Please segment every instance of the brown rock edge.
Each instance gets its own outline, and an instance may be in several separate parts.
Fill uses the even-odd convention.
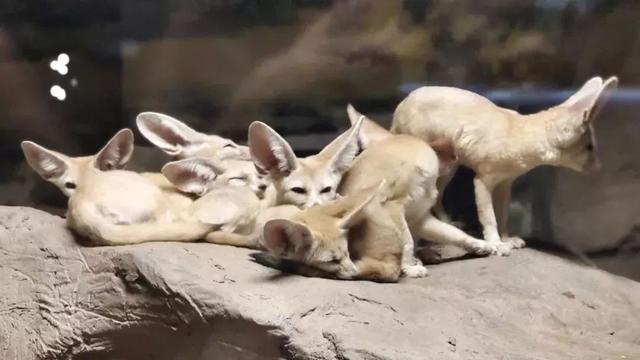
[[[30,208],[0,207],[0,359],[277,359],[640,359],[640,283],[535,250],[523,249],[506,258],[482,258],[451,262],[431,267],[428,279],[407,279],[396,285],[307,278],[283,273],[250,261],[249,250],[206,244],[153,243],[118,247],[86,247],[79,245],[60,218]]]

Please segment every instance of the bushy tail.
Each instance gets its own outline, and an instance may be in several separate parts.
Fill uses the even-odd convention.
[[[99,239],[95,239],[106,245],[114,245],[135,244],[144,242],[159,241],[175,241],[190,242],[204,239],[207,233],[213,230],[214,226],[198,222],[181,222],[157,223],[149,222],[151,223],[130,224],[124,225],[104,224],[98,229]]]
[[[151,222],[132,224],[114,224],[109,222],[103,218],[90,216],[79,217],[69,214],[68,221],[69,226],[80,234],[89,238],[97,245],[121,245],[155,241],[178,241],[187,242],[200,240],[205,238],[206,234],[213,230],[216,226],[199,222],[187,222],[183,221],[175,222]]]

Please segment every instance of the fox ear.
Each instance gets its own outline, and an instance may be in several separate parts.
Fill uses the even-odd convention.
[[[26,160],[30,167],[44,179],[50,181],[60,177],[69,169],[69,161],[64,157],[41,146],[29,141],[22,141],[21,147],[25,156]]]
[[[371,143],[379,141],[391,136],[390,132],[379,125],[374,121],[359,112],[350,104],[347,105],[347,113],[352,127],[360,118],[364,118],[362,126],[358,136],[360,148],[363,149],[367,148]]]
[[[180,121],[170,116],[164,114],[153,112],[143,112],[138,115],[136,119],[136,123],[139,130],[145,138],[169,155],[174,156],[179,156],[184,155],[185,148],[197,144],[202,143],[208,136],[196,131]]]
[[[203,195],[209,190],[209,183],[213,181],[219,173],[223,172],[220,166],[205,158],[191,158],[167,163],[161,170],[162,174],[175,186],[180,190],[187,193],[191,193],[199,196]]]
[[[601,89],[603,82],[601,77],[594,77],[590,79],[574,94],[562,104],[563,106],[570,107],[581,101],[583,101],[592,97]]]
[[[339,136],[329,144],[320,152],[319,156],[330,156],[330,162],[333,170],[341,174],[349,170],[360,150],[359,141],[359,136],[364,120],[365,120],[363,115],[348,130]]]
[[[96,155],[95,166],[100,170],[105,171],[124,168],[131,158],[134,148],[134,137],[133,132],[129,129],[122,129],[112,137],[109,141]]]
[[[585,83],[581,89],[562,104],[569,109],[569,111],[576,113],[588,113],[589,116],[584,118],[584,122],[591,121],[595,118],[606,101],[611,90],[617,87],[618,81],[617,77],[611,77],[604,81],[599,77],[594,77]]]
[[[350,228],[360,223],[364,219],[366,206],[370,204],[372,200],[378,196],[386,184],[386,180],[382,180],[375,188],[365,190],[360,194],[350,198],[344,198],[339,201],[345,201],[346,205],[345,211],[340,220],[340,227],[344,229]]]
[[[297,260],[304,259],[305,255],[312,249],[315,241],[309,229],[303,224],[284,219],[275,219],[267,222],[264,227],[263,232],[263,246],[274,255],[283,258]]]
[[[249,148],[256,167],[272,174],[287,175],[297,167],[297,160],[295,154],[289,144],[274,130],[267,125],[261,122],[255,121],[249,126],[248,137]]]

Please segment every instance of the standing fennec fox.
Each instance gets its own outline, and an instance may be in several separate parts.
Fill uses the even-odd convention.
[[[523,115],[511,110],[499,107],[487,99],[469,91],[448,87],[422,87],[412,92],[398,106],[393,116],[392,132],[416,136],[426,141],[441,138],[451,141],[460,163],[475,171],[474,187],[479,219],[482,225],[485,240],[492,243],[508,242],[514,247],[524,247],[524,241],[517,237],[509,237],[507,230],[507,223],[511,186],[514,179],[535,167],[542,165],[562,166],[579,171],[587,170],[596,166],[595,143],[593,132],[593,121],[605,101],[608,90],[615,88],[618,81],[616,77],[611,77],[604,81],[599,77],[594,77],[585,83],[581,89],[562,104],[531,115]],[[439,182],[439,190],[443,189],[452,177],[443,177]],[[440,204],[437,212],[443,217],[444,212]]]
[[[95,156],[71,157],[47,149],[29,141],[23,141],[21,145],[27,162],[41,177],[57,186],[69,197],[67,216],[67,223],[70,228],[79,234],[88,238],[97,244],[108,245],[134,244],[149,241],[194,241],[202,238],[212,229],[209,225],[183,218],[183,210],[192,202],[187,199],[183,202],[170,201],[163,191],[148,178],[134,172],[122,170],[130,158],[133,150],[133,133],[128,128],[118,132]]]

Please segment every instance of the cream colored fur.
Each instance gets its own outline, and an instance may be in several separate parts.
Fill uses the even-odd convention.
[[[453,160],[444,149],[439,149],[439,155],[425,142],[413,136],[392,134],[357,112],[353,107],[349,106],[348,111],[351,123],[364,118],[361,143],[367,146],[365,150],[357,157],[348,173],[344,176],[339,192],[345,196],[355,194],[383,180],[386,184],[381,190],[381,194],[384,198],[395,201],[400,205],[395,213],[389,213],[402,225],[404,249],[403,258],[403,271],[407,276],[416,277],[426,275],[426,270],[414,256],[414,238],[422,238],[435,242],[459,246],[475,254],[501,254],[506,246],[490,244],[472,237],[455,227],[437,219],[430,213],[438,198],[438,192],[436,183],[440,173],[447,170]]]
[[[606,80],[596,77],[586,82],[579,91],[562,104],[532,115],[523,115],[511,110],[499,107],[480,95],[461,89],[446,87],[423,87],[414,91],[400,103],[394,114],[391,131],[396,133],[413,135],[426,141],[442,138],[449,140],[452,144],[461,164],[473,169],[476,174],[474,181],[476,202],[485,240],[493,245],[500,244],[501,240],[513,247],[521,247],[525,244],[521,238],[508,236],[507,223],[511,184],[515,178],[540,165],[562,166],[579,171],[595,168],[597,162],[593,132],[593,121],[605,100],[607,91],[617,86],[617,78],[613,77]],[[451,177],[440,178],[438,185],[441,193]],[[438,214],[445,212],[439,204]]]
[[[394,200],[389,201],[379,196],[379,190],[371,188],[356,194],[303,210],[288,219],[284,218],[270,220],[264,226],[263,241],[266,248],[277,257],[296,261],[303,265],[315,268],[341,279],[359,279],[386,282],[396,282],[401,274],[401,265],[403,249],[402,238],[403,229],[393,216],[389,216],[401,206]]]
[[[304,158],[297,158],[290,145],[278,134],[266,124],[259,122],[253,122],[249,128],[249,148],[257,168],[264,170],[268,173],[276,191],[276,204],[281,205],[288,204],[306,208],[336,199],[338,186],[343,175],[349,168],[358,151],[358,134],[360,125],[356,124],[329,144],[318,154]]]
[[[184,159],[194,157],[204,157],[219,160],[231,159],[240,160],[251,160],[248,147],[237,144],[229,139],[224,138],[216,135],[209,135],[201,133],[191,128],[182,122],[176,119],[164,114],[152,112],[143,112],[138,115],[136,119],[137,126],[142,135],[167,154],[178,159]]]
[[[252,162],[233,160],[227,160],[219,162],[203,158],[193,158],[171,162],[165,165],[162,170],[169,182],[182,191],[200,197],[186,210],[190,217],[205,223],[215,225],[214,231],[207,235],[205,240],[214,243],[255,248],[260,248],[258,240],[260,224],[264,224],[263,217],[288,215],[287,207],[273,209],[275,202],[275,190],[272,185],[268,185],[263,175],[259,174]]]
[[[69,197],[67,217],[67,225],[77,233],[88,238],[95,244],[108,245],[132,244],[149,241],[194,241],[202,238],[210,231],[211,226],[192,220],[184,216],[184,206],[188,206],[190,201],[171,201],[155,183],[148,178],[139,174],[121,169],[125,166],[133,150],[133,134],[128,128],[118,132],[95,156],[77,157],[73,158],[44,148],[32,142],[26,141],[22,142],[22,148],[29,165],[46,180],[56,185]]]

